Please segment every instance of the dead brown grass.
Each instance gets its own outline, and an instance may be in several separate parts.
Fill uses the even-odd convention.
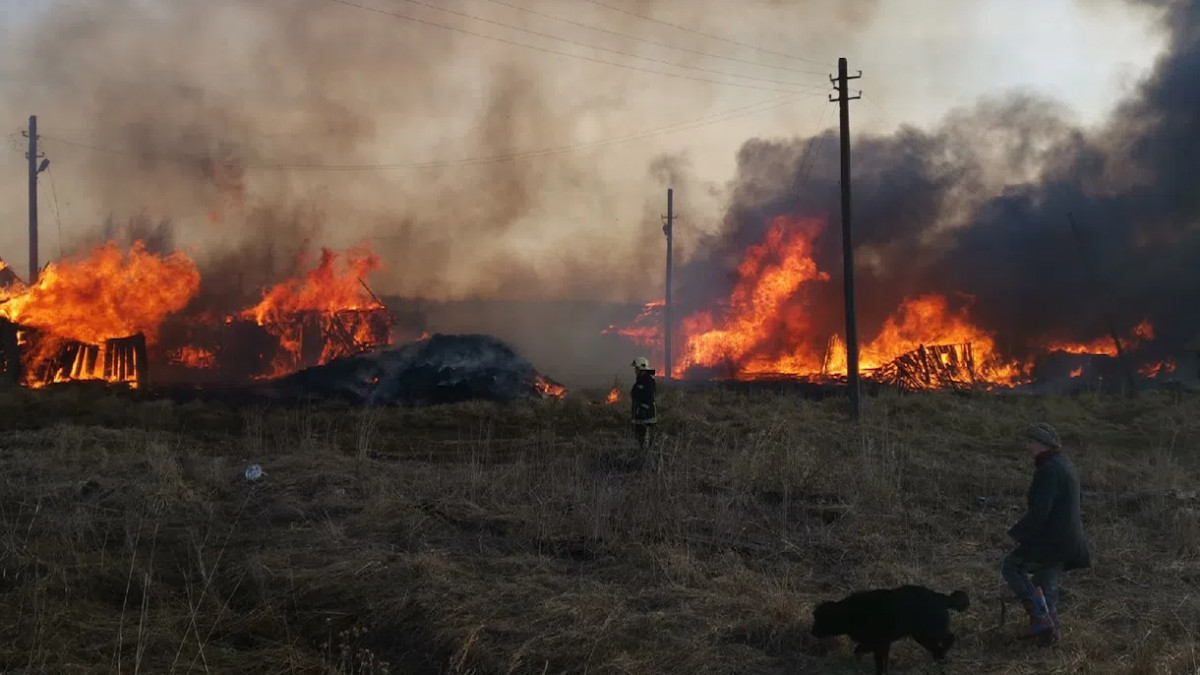
[[[39,393],[9,390],[0,401],[0,672],[511,673],[867,673],[869,662],[852,658],[845,642],[828,649],[807,637],[808,619],[814,603],[858,589],[910,582],[970,592],[974,606],[954,619],[962,640],[941,671],[911,642],[892,650],[898,671],[914,673],[1193,673],[1200,670],[1200,515],[1184,494],[1200,479],[1200,401],[1193,399],[1037,399],[923,395],[869,400],[861,429],[844,423],[841,400],[815,403],[784,396],[667,390],[659,462],[640,469],[631,465],[623,409],[578,400],[505,406],[476,404],[419,410],[313,408],[253,410],[146,402],[90,391]],[[998,563],[1008,544],[1003,533],[1019,512],[1031,468],[1011,439],[1021,424],[1037,417],[1060,427],[1086,484],[1085,518],[1097,552],[1094,570],[1067,575],[1062,646],[1038,651],[1015,640],[1019,620],[997,629]],[[254,484],[241,478],[247,463],[261,463],[267,474]]]

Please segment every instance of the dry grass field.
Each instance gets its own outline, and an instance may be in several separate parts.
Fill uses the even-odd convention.
[[[0,672],[7,673],[761,673],[871,673],[870,657],[855,658],[847,641],[820,644],[807,635],[814,604],[859,589],[912,582],[970,592],[973,607],[952,617],[961,641],[941,668],[911,641],[892,649],[896,673],[1194,673],[1200,671],[1200,522],[1195,491],[1200,483],[1200,399],[918,395],[869,399],[861,427],[845,423],[842,400],[816,402],[778,395],[664,389],[662,437],[656,461],[640,467],[631,451],[624,409],[577,399],[508,405],[474,404],[422,409],[351,410],[337,407],[255,409],[150,401],[84,388],[56,392],[0,391]],[[1003,533],[1020,513],[1032,466],[1013,438],[1022,424],[1038,418],[1057,425],[1081,473],[1095,567],[1064,578],[1062,644],[1041,650],[1015,639],[1024,618],[1011,606],[1006,626],[998,626],[999,559],[1009,546]],[[251,483],[242,474],[247,464],[260,463],[266,474]]]

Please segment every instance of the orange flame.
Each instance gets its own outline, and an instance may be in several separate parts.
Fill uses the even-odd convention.
[[[997,384],[1012,384],[1022,379],[1025,369],[1016,364],[1002,360],[996,352],[992,335],[972,324],[965,309],[953,313],[949,308],[948,301],[942,296],[931,294],[904,301],[894,314],[886,320],[878,336],[864,346],[860,351],[860,372],[876,369],[904,354],[922,346],[960,344],[970,344],[978,378]],[[833,341],[821,374],[845,373],[847,369],[846,348],[839,337]]]
[[[306,273],[302,279],[290,279],[280,283],[265,292],[262,301],[244,312],[244,316],[255,319],[262,325],[281,319],[286,315],[305,310],[330,311],[379,307],[378,303],[367,297],[360,281],[369,273],[380,268],[380,258],[364,246],[353,248],[346,252],[346,271],[340,274],[334,269],[339,255],[327,248],[322,248],[320,262],[316,268]]]
[[[1118,354],[1111,336],[1103,336],[1085,343],[1077,343],[1062,341],[1050,341],[1045,348],[1049,352],[1062,352],[1081,355],[1101,355],[1114,357]],[[1123,349],[1129,350],[1144,342],[1153,340],[1155,333],[1153,326],[1148,320],[1143,320],[1133,328],[1130,334],[1121,340]]]
[[[796,294],[807,284],[828,281],[829,275],[819,270],[812,256],[812,241],[823,225],[816,221],[797,221],[781,217],[773,220],[763,243],[751,247],[738,270],[739,279],[733,290],[724,322],[719,327],[709,312],[698,312],[682,322],[688,336],[679,368],[695,366],[715,367],[725,363],[737,364],[736,376],[742,378],[771,374],[812,376],[846,372],[847,364],[845,345],[836,335],[823,353],[815,349],[809,341],[787,345],[783,353],[761,354],[761,347],[777,343],[776,336],[810,335],[818,331],[812,320],[795,301]],[[1016,365],[998,362],[992,335],[973,325],[964,311],[951,312],[946,299],[936,294],[906,300],[886,322],[878,335],[860,350],[860,372],[877,368],[922,345],[970,343],[980,372],[995,382],[1009,382],[1022,374]]]
[[[362,281],[367,274],[380,268],[380,259],[367,246],[357,246],[346,252],[345,270],[339,273],[335,268],[340,254],[323,247],[319,264],[300,279],[289,279],[265,291],[262,299],[257,305],[242,312],[241,317],[252,319],[279,339],[282,353],[272,365],[272,371],[267,377],[279,376],[294,370],[300,365],[304,316],[315,314],[324,333],[336,332],[352,339],[354,345],[369,345],[375,341],[370,316],[362,310],[384,309],[382,305],[369,295]],[[329,340],[324,343],[318,363],[322,364],[345,353],[342,343]]]
[[[1144,376],[1150,378],[1155,378],[1163,374],[1175,372],[1176,368],[1174,361],[1168,359],[1160,362],[1148,364],[1140,368],[1138,372]]]
[[[26,290],[26,286],[6,262],[0,259],[0,302],[4,302],[7,298]]]
[[[783,216],[771,220],[763,241],[749,248],[737,270],[737,279],[728,301],[716,311],[699,311],[682,319],[679,328],[685,341],[674,368],[683,372],[695,367],[722,370],[741,380],[777,374],[810,377],[846,373],[846,348],[839,334],[830,335],[824,347],[816,337],[829,330],[818,325],[801,300],[807,290],[830,279],[813,260],[813,242],[824,222]],[[879,333],[866,341],[860,352],[860,370],[878,369],[923,346],[969,345],[975,379],[996,384],[1016,384],[1028,380],[1035,361],[1019,362],[1002,357],[996,348],[995,336],[972,322],[968,305],[953,310],[947,298],[937,293],[905,299],[884,323]],[[620,334],[642,345],[661,341],[661,330],[655,325],[662,302],[650,303],[627,328],[610,327],[604,332]],[[1103,338],[1084,344],[1061,341],[1047,343],[1046,351],[1063,351],[1078,354],[1115,354],[1111,340]],[[1154,328],[1148,321],[1142,321],[1125,340],[1131,348],[1154,337]],[[945,365],[951,364],[944,352],[938,352]]]
[[[1113,340],[1107,336],[1084,343],[1058,342],[1052,342],[1047,345],[1046,350],[1052,352],[1061,352],[1080,355],[1095,355],[1116,356],[1117,354]]]
[[[1070,376],[1072,378],[1076,378],[1080,377],[1083,373],[1083,367],[1077,367],[1071,371]]]
[[[534,381],[534,386],[542,396],[553,398],[563,398],[566,394],[566,389],[562,386],[549,381],[539,374]]]
[[[184,308],[199,289],[200,276],[194,264],[186,255],[177,251],[166,257],[160,257],[146,251],[144,243],[139,240],[124,254],[113,241],[95,249],[85,257],[48,264],[33,286],[13,294],[0,295],[0,314],[14,323],[44,331],[60,337],[95,345],[112,338],[125,337],[140,333],[152,344],[165,317]]]
[[[156,346],[167,316],[184,309],[199,291],[200,275],[192,261],[180,251],[164,257],[149,253],[141,240],[124,252],[110,241],[80,257],[49,264],[32,287],[28,287],[0,260],[0,316],[18,325],[18,342],[27,386],[39,386],[60,381],[86,379],[132,382],[141,376],[147,350],[139,345]],[[265,290],[261,301],[236,315],[253,320],[278,339],[280,348],[269,376],[286,374],[314,361],[320,363],[387,343],[391,316],[360,280],[379,265],[379,258],[363,246],[340,255],[323,248],[319,264],[306,273]],[[215,345],[176,342],[181,333],[168,331],[168,348],[160,353],[166,361],[191,368],[209,369],[218,367]],[[189,323],[208,324],[218,320],[199,312]],[[231,326],[235,317],[229,315],[224,322]],[[125,340],[139,334],[146,339]]]
[[[657,300],[646,304],[638,315],[628,326],[620,328],[612,324],[601,333],[604,334],[616,334],[629,339],[635,344],[641,346],[655,346],[662,342],[661,319],[661,313],[665,305],[665,300]]]
[[[216,357],[215,353],[201,347],[191,346],[187,346],[178,350],[171,355],[172,362],[186,367],[200,369],[210,369],[216,367]]]
[[[793,335],[811,333],[814,327],[803,311],[794,311],[789,302],[801,287],[811,282],[828,280],[828,275],[818,270],[812,258],[812,241],[824,224],[819,221],[810,220],[796,221],[782,216],[772,220],[764,242],[751,247],[738,269],[738,279],[730,297],[724,320],[718,325],[711,313],[702,311],[684,319],[681,325],[687,336],[676,370],[685,371],[692,366],[715,367],[728,363],[739,364],[738,376],[771,373],[801,374],[819,371],[823,359],[821,354],[798,350],[779,358],[762,356],[756,351],[778,334]]]
[[[606,398],[606,403],[610,405],[617,404],[620,400],[620,393],[619,388],[615,387],[611,389]]]

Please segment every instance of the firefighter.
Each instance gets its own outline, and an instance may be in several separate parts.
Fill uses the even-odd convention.
[[[641,450],[645,451],[653,440],[653,433],[657,420],[655,371],[650,368],[649,360],[645,357],[637,357],[632,363],[635,373],[635,382],[631,391],[631,419],[637,441]]]

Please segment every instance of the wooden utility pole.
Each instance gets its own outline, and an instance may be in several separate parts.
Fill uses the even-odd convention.
[[[1119,364],[1125,377],[1128,396],[1132,397],[1136,395],[1136,382],[1133,369],[1124,350],[1110,312],[1105,311],[1105,317],[1108,324],[1109,332],[1115,347]],[[1084,249],[1081,234],[1072,213],[1068,212],[1067,216],[1076,246],[1090,283],[1094,292],[1099,293],[1099,286],[1095,272],[1091,266]]]
[[[663,231],[666,237],[666,264],[664,302],[664,371],[666,380],[670,380],[672,376],[672,334],[673,330],[672,311],[673,247],[673,222],[674,218],[673,203],[673,189],[669,188],[667,192],[667,213],[663,227]]]
[[[38,256],[38,225],[37,174],[39,173],[37,147],[37,116],[32,114],[29,118],[29,126],[26,134],[29,140],[28,153],[28,187],[29,231],[29,270],[27,283],[31,286],[36,283],[39,271]]]
[[[848,89],[848,80],[861,78],[861,70],[854,76],[848,75],[846,58],[839,58],[837,77],[829,77],[838,92],[837,97],[830,95],[830,101],[839,103],[840,113],[841,181],[842,240],[844,265],[844,289],[847,361],[847,381],[851,419],[858,420],[860,415],[859,352],[854,295],[854,265],[851,223],[851,195],[849,113],[849,101],[861,98],[861,93],[850,97]]]

